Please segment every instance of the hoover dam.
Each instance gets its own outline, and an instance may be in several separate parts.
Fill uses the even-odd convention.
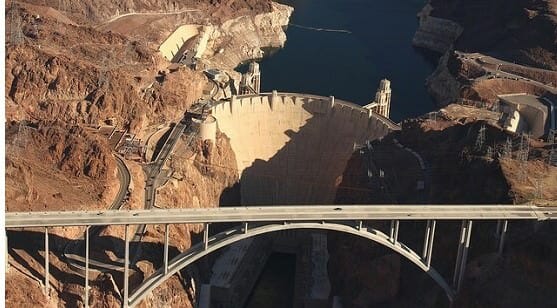
[[[326,97],[303,94],[273,92],[264,94],[235,96],[230,100],[214,106],[212,112],[219,130],[228,136],[236,157],[240,177],[242,205],[297,204],[332,204],[348,160],[357,146],[369,141],[379,139],[399,127],[389,119],[357,105],[330,97]]]

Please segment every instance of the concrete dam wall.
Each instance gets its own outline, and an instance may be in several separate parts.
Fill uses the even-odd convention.
[[[183,45],[189,40],[199,35],[201,26],[197,25],[182,25],[175,30],[164,42],[160,45],[159,50],[164,57],[169,61],[172,61],[175,56],[176,56]]]
[[[242,205],[301,204],[332,204],[347,163],[353,152],[355,144],[362,144],[367,140],[374,140],[382,137],[399,127],[388,119],[356,105],[329,97],[277,92],[269,94],[238,96],[214,107],[213,113],[220,131],[228,136],[235,153],[240,176],[242,201]]]

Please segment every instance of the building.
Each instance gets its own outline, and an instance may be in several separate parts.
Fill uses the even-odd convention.
[[[392,91],[390,85],[390,81],[386,79],[382,79],[380,83],[379,87],[376,93],[375,100],[371,103],[363,107],[371,110],[376,113],[381,115],[389,119],[390,114],[391,96]]]
[[[243,73],[239,89],[240,94],[259,94],[260,92],[261,73],[259,68],[259,64],[255,62],[250,62],[248,70],[244,75]]]
[[[523,93],[499,95],[500,105],[503,114],[501,120],[502,127],[511,132],[520,134],[525,132],[535,138],[540,138],[546,134],[550,128],[550,124],[555,116],[551,102],[546,99],[536,96]],[[552,112],[551,116],[549,113],[550,109]]]

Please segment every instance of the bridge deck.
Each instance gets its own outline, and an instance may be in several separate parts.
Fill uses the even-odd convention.
[[[360,205],[340,206],[328,205],[330,206],[276,206],[220,208],[134,210],[122,211],[78,211],[56,212],[20,212],[6,213],[6,228],[33,227],[115,225],[124,225],[190,223],[246,222],[256,222],[323,221],[356,220],[503,220],[552,220],[557,219],[557,206],[551,207],[522,206],[514,205]]]

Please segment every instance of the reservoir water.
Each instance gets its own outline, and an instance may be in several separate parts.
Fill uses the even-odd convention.
[[[393,92],[392,97],[391,118],[396,121],[426,113],[434,109],[434,104],[424,85],[426,77],[432,73],[435,63],[435,58],[413,48],[411,42],[418,24],[416,15],[424,5],[424,0],[283,0],[279,2],[295,7],[287,32],[286,46],[261,62],[262,79],[261,90],[267,92],[274,89],[287,92],[300,92],[328,96],[330,95],[362,105],[367,104],[373,99],[380,80],[386,78],[391,80]],[[346,30],[342,32],[318,31],[302,27]]]

